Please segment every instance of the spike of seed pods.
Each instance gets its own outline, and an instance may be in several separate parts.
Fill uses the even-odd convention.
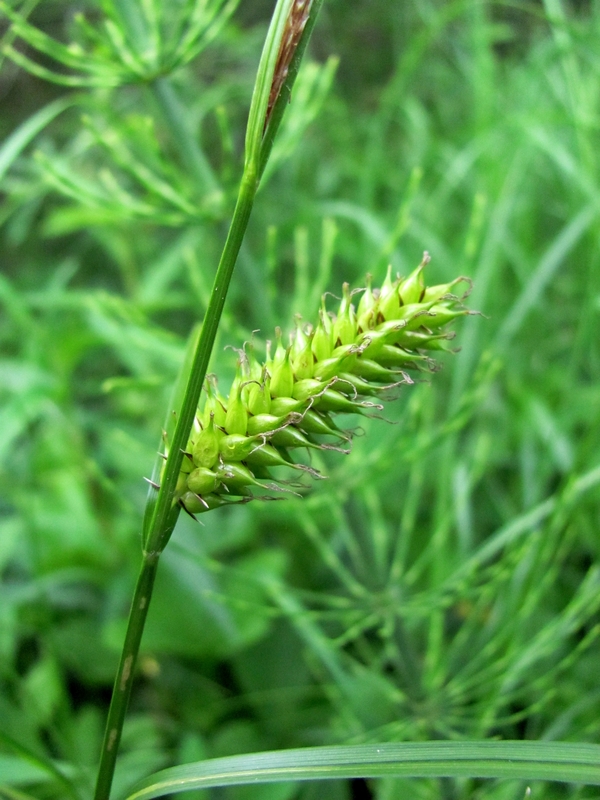
[[[337,426],[334,417],[338,414],[362,414],[368,416],[384,408],[378,401],[388,389],[414,383],[404,370],[417,369],[433,372],[437,368],[429,353],[436,350],[455,352],[448,343],[455,335],[445,327],[461,316],[474,313],[461,304],[471,290],[471,280],[462,277],[427,288],[424,273],[430,257],[426,252],[419,266],[405,278],[394,275],[390,266],[381,287],[374,287],[369,274],[356,307],[352,301],[357,291],[344,284],[337,314],[328,312],[324,294],[316,325],[308,325],[296,316],[295,330],[286,348],[280,328],[276,329],[274,346],[267,342],[267,359],[263,365],[257,359],[253,340],[239,350],[238,369],[226,401],[219,391],[214,376],[207,377],[206,388],[188,443],[176,490],[176,500],[191,516],[211,509],[264,497],[259,490],[292,491],[286,485],[306,488],[303,483],[289,481],[290,470],[305,472],[315,478],[324,477],[297,459],[300,452],[306,457],[311,449],[341,450],[340,443],[349,444],[353,434]],[[462,282],[469,284],[461,299],[451,292]]]

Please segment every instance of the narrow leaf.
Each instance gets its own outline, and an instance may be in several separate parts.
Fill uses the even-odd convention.
[[[370,778],[383,777],[409,778],[426,777],[467,777],[554,781],[600,785],[600,746],[595,744],[519,741],[446,742],[435,741],[419,743],[394,743],[308,748],[221,758],[170,768],[156,773],[135,786],[127,800],[147,800],[194,789],[245,784],[366,777]]]
[[[4,178],[5,174],[25,147],[34,139],[37,134],[57,116],[76,102],[75,97],[57,99],[45,106],[30,117],[15,130],[5,141],[0,148],[0,181]]]

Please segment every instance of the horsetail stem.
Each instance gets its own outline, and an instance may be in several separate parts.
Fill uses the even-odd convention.
[[[475,313],[462,305],[470,290],[470,279],[461,277],[442,285],[425,287],[423,272],[430,258],[426,252],[420,265],[406,278],[394,277],[390,267],[381,288],[373,288],[369,275],[364,289],[351,291],[349,284],[344,284],[337,314],[327,313],[324,295],[316,327],[304,325],[298,316],[288,346],[277,327],[275,349],[267,342],[267,360],[262,366],[257,360],[253,345],[239,352],[238,370],[226,400],[220,396],[214,376],[207,381],[207,390],[190,435],[174,501],[192,515],[222,506],[266,497],[258,490],[281,490],[281,479],[270,471],[281,466],[310,473],[313,477],[322,477],[316,470],[296,461],[291,454],[314,449],[347,451],[352,435],[337,426],[332,416],[345,413],[369,414],[384,407],[379,401],[390,388],[415,383],[407,371],[434,371],[437,366],[428,354],[432,350],[454,351],[449,344],[456,334],[442,329],[458,317]],[[469,285],[460,299],[451,290],[462,281]],[[354,294],[362,293],[356,308],[353,302]]]

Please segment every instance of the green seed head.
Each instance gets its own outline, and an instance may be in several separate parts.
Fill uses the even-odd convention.
[[[380,288],[373,288],[370,275],[355,310],[351,288],[345,283],[337,315],[331,318],[323,298],[316,327],[305,326],[297,316],[290,346],[286,348],[280,328],[276,328],[274,353],[271,357],[271,344],[267,342],[266,362],[260,365],[252,342],[239,352],[238,370],[226,402],[219,393],[214,377],[207,380],[205,398],[195,421],[177,485],[178,502],[193,514],[237,502],[247,502],[260,490],[276,491],[280,467],[321,477],[315,470],[294,460],[299,452],[315,449],[340,449],[340,443],[350,443],[352,435],[335,425],[335,414],[372,414],[384,408],[379,402],[389,388],[414,383],[404,370],[436,370],[430,351],[449,350],[454,334],[445,327],[455,319],[470,313],[450,291],[465,277],[427,288],[423,277],[429,258],[426,253],[421,263],[407,278],[393,277],[391,265]]]

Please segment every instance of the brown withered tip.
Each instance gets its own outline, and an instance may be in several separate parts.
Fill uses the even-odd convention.
[[[273,109],[288,74],[288,69],[301,37],[309,16],[312,0],[295,0],[288,16],[283,34],[274,72],[265,119],[264,130],[267,126]]]

